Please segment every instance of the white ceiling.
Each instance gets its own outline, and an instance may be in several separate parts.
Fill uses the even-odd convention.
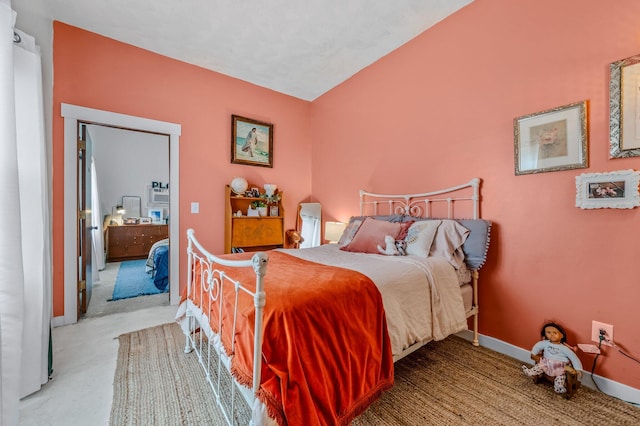
[[[29,2],[47,17],[170,57],[306,100],[313,100],[474,0],[107,0],[20,0]]]

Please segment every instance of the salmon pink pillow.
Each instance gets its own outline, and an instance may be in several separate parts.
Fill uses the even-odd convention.
[[[385,244],[385,235],[391,235],[395,240],[407,225],[403,223],[396,223],[374,219],[367,217],[360,226],[350,242],[339,249],[352,252],[379,254],[377,247],[379,244],[384,250]]]

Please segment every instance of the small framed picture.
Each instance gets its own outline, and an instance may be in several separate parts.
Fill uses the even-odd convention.
[[[152,218],[150,217],[140,217],[139,222],[141,224],[151,224],[152,222]]]
[[[587,209],[607,208],[628,209],[640,206],[640,197],[638,188],[640,179],[640,172],[632,170],[624,170],[615,172],[582,174],[576,177],[576,207]]]
[[[269,215],[270,216],[272,216],[277,217],[279,214],[279,210],[278,206],[270,206]]]
[[[267,167],[273,168],[273,124],[258,121],[253,119],[232,115],[231,148],[231,163]]]
[[[514,137],[515,175],[519,175],[584,168],[588,167],[587,104],[585,100],[571,104],[515,118],[514,123]]]
[[[151,223],[156,224],[162,224],[163,216],[163,209],[159,208],[152,208],[148,209],[148,215],[151,219]]]

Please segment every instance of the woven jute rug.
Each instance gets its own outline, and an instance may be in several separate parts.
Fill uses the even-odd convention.
[[[609,396],[582,386],[571,400],[567,400],[554,393],[551,385],[534,383],[521,372],[519,361],[484,348],[476,348],[465,340],[452,336],[441,342],[432,342],[395,364],[395,385],[353,422],[353,426],[374,425],[578,425],[640,425],[640,409]],[[183,354],[184,338],[177,324],[167,324],[119,336],[120,346],[114,382],[114,396],[110,425],[222,425],[226,422],[216,407],[213,395],[195,354]],[[241,407],[236,424],[248,424],[248,407]]]

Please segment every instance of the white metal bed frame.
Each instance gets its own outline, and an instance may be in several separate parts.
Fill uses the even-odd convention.
[[[432,206],[439,203],[446,204],[447,210],[446,218],[454,219],[454,205],[459,202],[472,202],[472,219],[480,219],[480,185],[482,181],[478,178],[474,178],[468,183],[432,192],[409,194],[379,194],[360,190],[360,213],[363,217],[366,214],[374,215],[389,214],[395,214],[426,218],[432,217]],[[473,293],[472,307],[466,314],[467,319],[473,315],[473,338],[471,343],[475,346],[479,346],[478,315],[479,311],[478,302],[478,286],[479,272],[476,268],[471,270]],[[402,358],[418,349],[427,342],[415,344],[404,350],[394,361]],[[442,197],[442,195],[459,193],[463,195]],[[367,208],[372,209],[370,213]],[[467,195],[470,190],[471,194]]]
[[[186,309],[186,325],[182,325],[186,335],[185,353],[195,351],[218,404],[228,424],[234,424],[235,401],[237,389],[252,409],[256,401],[261,379],[261,358],[263,312],[266,296],[263,286],[263,282],[268,262],[268,253],[258,252],[250,259],[241,261],[222,259],[210,253],[196,240],[194,229],[188,229],[187,234],[188,241],[187,304],[191,303],[189,297],[192,293],[193,274],[197,272],[194,266],[198,262],[202,293],[208,292],[209,305],[198,313],[198,309],[192,304],[192,309]],[[221,381],[223,369],[228,369],[230,360],[226,355],[221,343],[217,341],[206,316],[201,313],[210,311],[211,305],[219,304],[217,331],[228,325],[222,324],[223,288],[229,285],[233,286],[235,297],[232,329],[234,336],[237,316],[238,297],[248,296],[253,298],[256,313],[254,326],[253,377],[251,393],[234,380],[236,386],[232,386],[230,406],[226,407],[222,402]],[[465,184],[437,191],[424,193],[395,195],[370,193],[364,190],[360,191],[360,211],[363,216],[368,206],[373,208],[373,215],[384,214],[379,211],[386,208],[386,214],[405,214],[413,216],[430,217],[432,203],[447,203],[448,218],[453,218],[454,203],[464,201],[473,202],[473,219],[479,218],[479,196],[480,179],[476,178]],[[250,290],[221,270],[215,268],[216,264],[228,267],[253,268],[256,274],[255,291]],[[472,270],[473,290],[473,305],[466,317],[474,316],[473,345],[478,346],[478,310],[477,283],[479,275],[477,270]],[[444,194],[465,190],[467,188],[472,188],[472,196],[448,197],[437,197]],[[399,357],[394,357],[394,361],[408,355],[426,343],[422,342],[409,347]],[[236,341],[233,341],[231,351],[233,356]],[[200,293],[200,301],[205,300]],[[212,357],[212,351],[216,352],[216,356]],[[253,418],[250,425],[255,425]]]

